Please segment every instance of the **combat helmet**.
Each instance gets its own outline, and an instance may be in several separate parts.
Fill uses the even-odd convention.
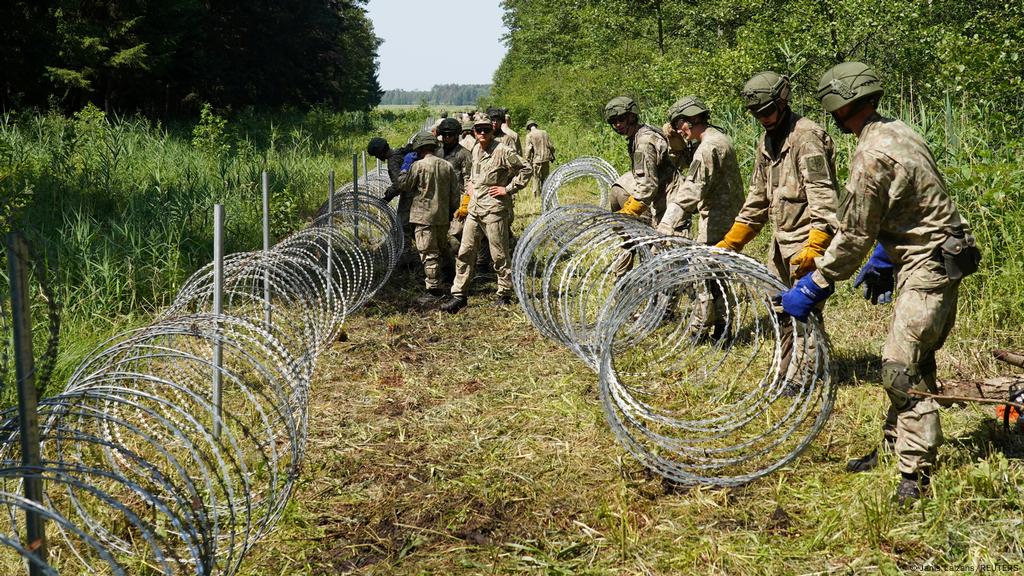
[[[438,145],[438,141],[435,135],[429,131],[424,130],[417,133],[412,140],[411,145],[414,150],[417,150],[421,148],[430,146],[437,147]]]
[[[462,126],[459,121],[454,118],[447,117],[442,119],[438,126],[438,134],[443,135],[447,134],[452,135],[456,135],[460,133]]]
[[[639,117],[640,115],[640,109],[633,99],[625,96],[618,96],[613,98],[605,105],[603,113],[606,122],[610,122],[613,118],[626,113],[632,113]]]
[[[772,71],[764,71],[755,75],[746,82],[741,93],[745,105],[752,113],[757,114],[769,110],[771,106],[780,100],[789,102],[791,90],[789,78]]]
[[[699,117],[703,115],[710,116],[710,111],[704,102],[695,96],[687,96],[673,103],[668,110],[668,122],[673,123],[678,119],[684,117]]]
[[[833,67],[822,76],[817,89],[817,95],[826,111],[831,113],[850,103],[874,96],[880,97],[884,92],[879,77],[873,69],[865,64],[858,62],[844,62]]]

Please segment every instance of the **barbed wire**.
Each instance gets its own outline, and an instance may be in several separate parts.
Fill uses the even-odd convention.
[[[830,376],[828,339],[816,315],[803,324],[779,312],[772,298],[787,287],[759,263],[743,255],[694,243],[679,236],[665,237],[638,220],[587,205],[573,205],[549,209],[526,229],[513,254],[513,283],[525,314],[542,334],[568,347],[599,375],[600,398],[608,422],[620,443],[645,466],[673,482],[684,484],[739,485],[769,474],[794,460],[818,434],[832,410],[835,392]],[[580,158],[576,173],[598,174],[605,168],[599,163]]]

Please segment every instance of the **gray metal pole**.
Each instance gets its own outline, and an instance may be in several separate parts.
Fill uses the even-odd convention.
[[[213,310],[215,315],[220,316],[223,311],[223,240],[224,206],[217,203],[214,208],[214,277]],[[219,439],[221,435],[222,397],[222,347],[221,336],[218,329],[214,336],[215,340],[213,354],[213,401],[214,409],[213,428],[214,438]],[[219,329],[219,320],[216,325]]]
[[[367,162],[366,153],[364,150],[361,154],[362,166],[362,170],[364,181],[364,187],[366,187],[368,192],[368,181]]]
[[[18,402],[18,412],[23,465],[28,473],[23,476],[25,498],[43,505],[43,485],[39,470],[41,464],[40,437],[37,409],[37,391],[35,385],[34,362],[28,286],[28,273],[29,257],[27,244],[19,233],[9,233],[7,237],[7,248],[13,324]],[[26,510],[27,546],[45,563],[47,556],[47,544],[43,517],[33,510]],[[31,576],[44,574],[40,567],[30,563],[29,572]]]
[[[270,238],[269,187],[269,177],[267,171],[262,171],[262,190],[263,196],[262,200],[263,220],[263,249],[265,260],[269,260]],[[265,262],[264,281],[264,319],[268,330],[272,322],[271,307],[270,272],[269,265]]]
[[[358,242],[359,235],[358,202],[358,154],[353,154],[353,227],[355,238]]]
[[[328,235],[327,256],[327,270],[328,284],[327,289],[328,305],[328,309],[332,309],[333,299],[333,263],[332,236]],[[328,227],[333,229],[333,218],[335,179],[335,174],[332,169],[329,173],[328,198]]]

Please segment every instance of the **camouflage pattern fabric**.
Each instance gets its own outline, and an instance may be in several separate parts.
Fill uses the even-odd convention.
[[[737,159],[731,138],[710,125],[704,132],[685,177],[676,180],[676,185],[668,192],[668,201],[678,207],[686,219],[696,212],[700,215],[697,234],[693,237],[695,241],[706,244],[715,244],[722,239],[731,226],[744,202],[742,182]]]

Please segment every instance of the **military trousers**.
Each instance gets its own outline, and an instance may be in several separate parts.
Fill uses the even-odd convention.
[[[810,330],[794,335],[792,323],[786,323],[781,330],[781,357],[780,374],[793,386],[801,387],[806,379],[813,377],[817,361],[816,350],[818,342],[814,333]],[[767,267],[772,274],[778,278],[788,287],[792,287],[799,278],[795,276],[796,266],[791,265],[792,256],[784,256],[777,241],[773,240],[769,250]],[[814,307],[812,312],[820,321],[823,315],[824,301]]]
[[[425,285],[426,289],[440,288],[442,284],[441,264],[442,258],[448,251],[447,237],[448,225],[435,225],[413,224],[416,249],[425,272]]]
[[[900,276],[898,293],[893,305],[893,315],[888,334],[882,349],[883,374],[887,367],[903,366],[911,389],[937,393],[935,355],[944,343],[955,323],[960,280],[949,280],[940,263],[929,261],[924,266]],[[933,399],[902,395],[887,389],[890,402],[884,429],[888,437],[894,437],[899,471],[905,473],[927,471],[934,465],[937,451],[942,439],[938,402]]]
[[[500,215],[490,214],[478,216],[471,213],[466,219],[463,229],[461,242],[456,260],[456,277],[451,290],[451,295],[465,297],[467,287],[474,277],[480,245],[485,238],[497,276],[498,295],[512,294],[511,270],[509,248],[509,232],[508,219]]]
[[[540,197],[544,184],[550,173],[550,162],[532,163],[533,173],[531,188],[534,197]]]

